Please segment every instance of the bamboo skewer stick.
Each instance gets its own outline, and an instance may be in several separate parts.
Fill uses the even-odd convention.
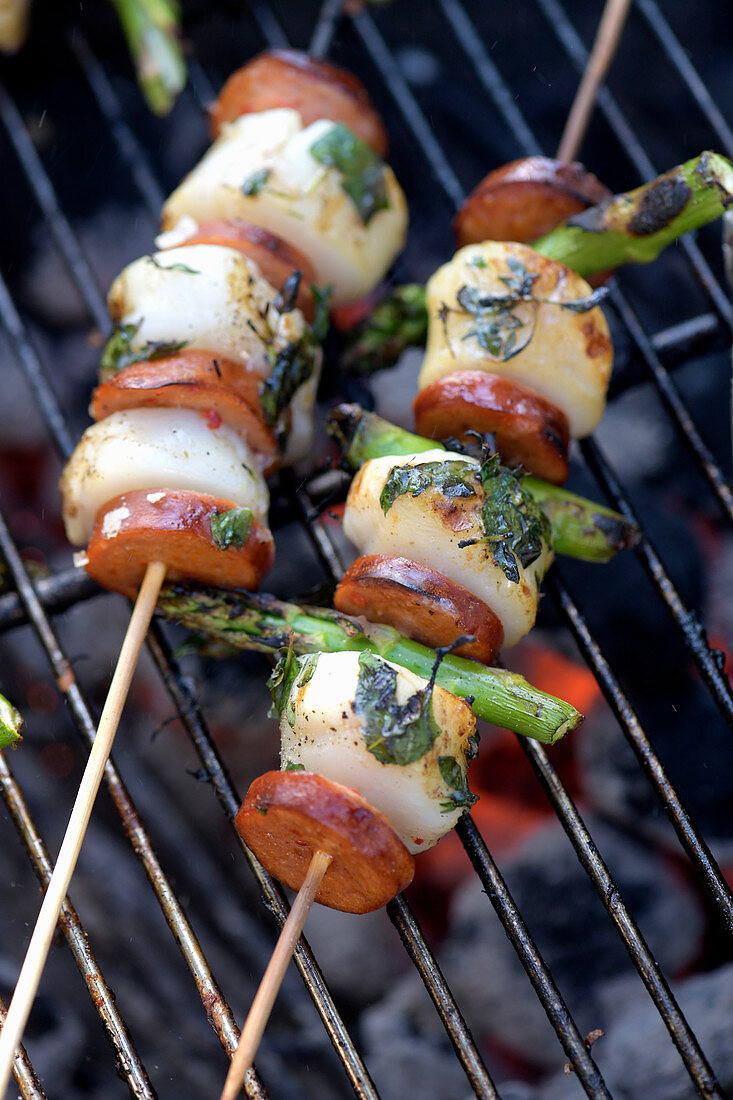
[[[318,889],[332,859],[330,854],[320,850],[313,853],[307,874],[294,901],[289,915],[283,927],[243,1027],[237,1048],[232,1058],[220,1100],[236,1100],[246,1073],[252,1064],[278,992]]]
[[[582,144],[598,90],[605,77],[615,53],[632,0],[607,0],[588,62],[569,113],[557,153],[557,160],[567,163],[575,159]]]
[[[123,642],[92,747],[53,872],[41,907],[20,974],[0,1035],[0,1096],[4,1096],[12,1068],[15,1051],[24,1030],[40,980],[63,902],[72,876],[126,699],[142,645],[165,577],[166,565],[153,561],[147,567]]]

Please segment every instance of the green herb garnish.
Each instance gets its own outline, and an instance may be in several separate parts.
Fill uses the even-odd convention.
[[[359,675],[353,708],[364,724],[366,747],[381,763],[406,765],[422,758],[431,748],[440,731],[433,716],[432,699],[433,685],[432,681],[409,697],[403,705],[398,704],[396,696],[397,671],[380,657],[366,651],[359,654]]]
[[[287,430],[281,420],[282,414],[286,411],[299,387],[311,377],[317,367],[319,348],[308,330],[303,336],[287,345],[277,353],[267,352],[271,362],[271,374],[262,381],[260,388],[260,402],[267,424],[272,427],[277,426],[281,447],[287,435]]]
[[[478,796],[474,795],[468,788],[466,777],[463,770],[456,759],[451,756],[441,756],[437,759],[441,776],[445,783],[452,788],[452,793],[447,801],[441,803],[441,812],[447,813],[459,808],[469,808],[478,801]]]
[[[273,701],[269,713],[270,717],[282,718],[284,713],[292,729],[295,721],[295,697],[297,690],[307,684],[312,677],[318,664],[319,653],[312,653],[296,657],[291,646],[280,657],[268,681],[268,687]]]
[[[407,494],[417,497],[431,487],[435,487],[445,496],[451,498],[470,498],[478,495],[478,471],[475,465],[458,459],[454,460],[428,462],[415,465],[395,466],[391,470],[380,495],[380,504],[385,515],[399,496]]]
[[[551,545],[552,535],[549,521],[530,493],[521,486],[522,468],[509,469],[501,465],[497,454],[489,453],[484,459],[480,469],[480,476],[485,495],[482,513],[486,541],[493,547],[493,562],[502,569],[508,580],[519,583],[519,563],[525,569],[540,556],[545,548]]]
[[[340,171],[342,188],[354,203],[361,220],[366,225],[378,211],[389,207],[383,161],[368,145],[357,137],[343,124],[337,123],[310,147],[311,154],[316,161],[328,167],[334,167]]]
[[[288,760],[284,766],[284,770],[288,772],[302,772],[306,770],[303,764],[295,762]]]
[[[261,193],[267,182],[271,174],[271,169],[267,168],[263,168],[253,173],[245,179],[241,186],[242,193],[246,196],[255,196]]]
[[[474,317],[474,326],[464,335],[463,340],[475,337],[482,348],[496,361],[507,361],[527,346],[533,335],[539,303],[550,304],[579,313],[586,312],[598,305],[608,292],[605,288],[600,288],[584,298],[565,302],[539,298],[532,293],[538,274],[528,271],[524,264],[511,255],[506,261],[510,274],[498,277],[508,290],[506,294],[482,294],[479,287],[464,285],[458,291],[456,297],[460,310]],[[446,324],[449,308],[443,305],[439,318]],[[529,311],[515,312],[520,302],[529,304]],[[473,267],[487,266],[477,263],[478,257],[470,262]]]
[[[245,507],[238,507],[218,514],[210,519],[211,533],[215,543],[219,549],[240,548],[247,542],[253,523],[253,516],[251,510]]]
[[[329,309],[334,285],[320,287],[315,284],[311,284],[311,290],[315,306],[315,314],[311,326],[311,331],[315,340],[321,342],[325,339],[330,327]]]
[[[187,341],[174,342],[158,341],[149,341],[138,349],[133,348],[132,342],[142,323],[142,320],[136,323],[115,324],[113,332],[105,345],[100,362],[99,375],[101,381],[105,381],[125,367],[137,362],[156,360],[175,353],[187,346]]]
[[[181,262],[175,262],[171,264],[162,264],[155,256],[151,255],[146,258],[158,269],[164,271],[179,271],[184,273],[197,275],[202,272],[189,266]]]

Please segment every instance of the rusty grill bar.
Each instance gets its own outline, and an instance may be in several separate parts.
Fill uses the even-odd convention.
[[[618,891],[571,798],[541,745],[520,739],[524,751],[660,1013],[700,1095],[723,1097],[712,1071]],[[711,310],[653,338],[647,335],[618,286],[612,302],[627,329],[634,351],[666,405],[728,522],[733,519],[733,494],[660,359],[694,338],[704,345],[733,324],[732,306],[694,241],[684,241],[688,263],[709,297]],[[729,933],[733,928],[733,898],[711,854],[679,798],[621,686],[558,572],[548,587],[674,827],[681,844]],[[611,1096],[493,860],[470,817],[463,816],[458,834],[588,1096]],[[30,620],[82,735],[91,741],[95,725],[47,616],[95,593],[93,584],[63,573],[33,588],[7,527],[1,523],[0,546],[15,578],[17,594],[0,597],[0,626],[5,630]],[[113,763],[104,777],[137,856],[141,860],[222,1045],[230,1054],[237,1034],[233,1016]],[[350,20],[361,49],[382,80],[393,110],[417,142],[448,209],[462,200],[463,189],[418,100],[407,83],[381,26],[389,21],[388,11],[376,18],[364,10]],[[0,114],[28,183],[92,318],[103,333],[110,329],[103,296],[13,100],[0,91]],[[408,902],[398,897],[387,911],[423,980],[477,1097],[499,1096]],[[164,194],[140,142],[127,122],[115,90],[86,40],[76,33],[69,43],[131,178],[154,220]],[[227,819],[232,821],[240,800],[161,627],[154,624],[149,641],[152,655]],[[655,590],[666,604],[727,724],[733,727],[731,686],[695,615],[686,608],[654,547],[644,538],[638,553]],[[438,0],[448,27],[522,152],[536,152],[540,147],[460,0]],[[48,367],[39,357],[5,284],[0,282],[0,317],[61,455],[67,455],[75,443],[50,385]],[[367,1098],[378,1095],[308,947],[299,947],[296,961],[356,1095]],[[731,152],[731,134],[653,0],[637,0],[638,7],[726,153]],[[102,1007],[93,993],[121,1066],[121,1073],[133,1097],[155,1095],[112,998]],[[50,873],[49,860],[18,787],[4,761],[0,775],[3,794],[41,881]],[[640,180],[656,172],[607,89],[599,97],[599,108]],[[573,66],[582,70],[587,52],[562,7],[553,0],[538,0],[539,9]],[[296,490],[293,482],[290,489],[321,561],[336,576],[340,570],[339,558],[325,528],[317,523],[306,487]],[[614,507],[631,515],[631,505],[595,441],[582,445],[583,457]],[[69,907],[62,924],[91,991],[106,987],[74,911]],[[284,46],[288,40],[270,4],[255,0],[249,8],[266,46]],[[310,45],[317,54],[328,54],[336,29],[341,4],[324,0]],[[284,895],[245,850],[269,910],[282,925],[288,909]],[[192,63],[192,83],[198,100],[207,100],[210,84],[197,62]],[[24,1096],[43,1096],[27,1061],[19,1083]],[[266,1096],[261,1083],[251,1074],[247,1095]]]

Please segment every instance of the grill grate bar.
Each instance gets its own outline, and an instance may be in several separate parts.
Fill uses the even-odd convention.
[[[546,581],[548,591],[565,615],[578,645],[619,722],[645,773],[654,787],[683,846],[714,901],[729,931],[733,934],[733,895],[707,845],[698,832],[658,757],[654,752],[628,699],[614,676],[598,643],[592,636],[565,583],[550,575]]]
[[[61,909],[59,923],[80,972],[86,981],[93,1001],[115,1052],[117,1063],[129,1084],[131,1095],[142,1100],[154,1100],[155,1093],[122,1017],[115,1003],[114,995],[107,984],[92,952],[84,929],[74,908],[67,898]],[[0,752],[0,785],[5,802],[43,890],[50,884],[53,865],[44,842],[36,828],[25,800],[4,755]]]
[[[319,59],[325,58],[329,51],[343,7],[343,0],[324,0],[314,29],[308,49],[310,55]]]
[[[178,900],[157,859],[148,836],[119,774],[110,758],[105,769],[104,780],[134,851],[142,863],[165,917],[195,981],[210,1020],[222,1045],[230,1056],[236,1046],[238,1034],[230,1008],[220,992],[199,944]],[[53,670],[59,690],[63,692],[79,731],[89,744],[93,742],[96,730],[91,714],[74,677],[73,669],[64,654],[27,574],[4,519],[0,512],[0,550],[12,574],[17,591]],[[256,1082],[251,1095],[265,1098],[264,1090]],[[101,985],[103,981],[99,973],[96,981]]]
[[[570,839],[581,864],[593,884],[613,921],[629,954],[658,1010],[691,1077],[702,1096],[725,1098],[703,1053],[650,951],[639,929],[621,897],[610,873],[567,791],[563,786],[543,747],[536,742],[520,737],[520,742]]]
[[[46,1100],[46,1096],[34,1071],[24,1047],[21,1045],[16,1051],[13,1063],[13,1074],[23,1100]],[[7,1012],[7,1007],[4,1001],[0,997],[0,1029],[4,1023]]]

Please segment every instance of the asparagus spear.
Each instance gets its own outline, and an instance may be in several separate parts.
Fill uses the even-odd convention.
[[[627,263],[642,263],[655,259],[664,247],[686,233],[720,217],[733,203],[733,167],[726,158],[711,152],[706,152],[630,192],[617,195],[597,206],[588,209],[532,244],[537,251],[572,268],[585,278]],[[394,365],[406,347],[425,345],[428,323],[424,288],[415,283],[396,288],[349,336],[343,363],[344,368],[363,375]]]
[[[638,529],[620,514],[585,498],[531,476],[524,476],[522,483],[540,505],[550,521],[555,552],[588,561],[600,562],[609,560],[619,550],[633,546],[639,538]],[[442,444],[407,431],[356,405],[340,405],[331,412],[328,423],[328,431],[340,447],[348,464],[356,470],[369,458],[413,454],[436,449],[444,449]]]
[[[23,719],[18,710],[0,693],[0,749],[17,745],[22,738]]]
[[[141,88],[151,110],[158,115],[167,114],[186,81],[186,68],[178,37],[178,5],[172,0],[112,0],[132,54]]]
[[[327,609],[282,602],[269,595],[200,587],[174,586],[163,589],[158,604],[158,610],[193,630],[238,647],[273,654],[292,644],[294,653],[358,651],[371,651],[429,680],[436,662],[436,652],[401,635],[391,627],[366,623]],[[472,660],[448,655],[440,662],[436,682],[454,694],[472,700],[472,709],[477,717],[550,745],[579,725],[583,717],[572,705],[536,689],[517,673],[486,666]]]

